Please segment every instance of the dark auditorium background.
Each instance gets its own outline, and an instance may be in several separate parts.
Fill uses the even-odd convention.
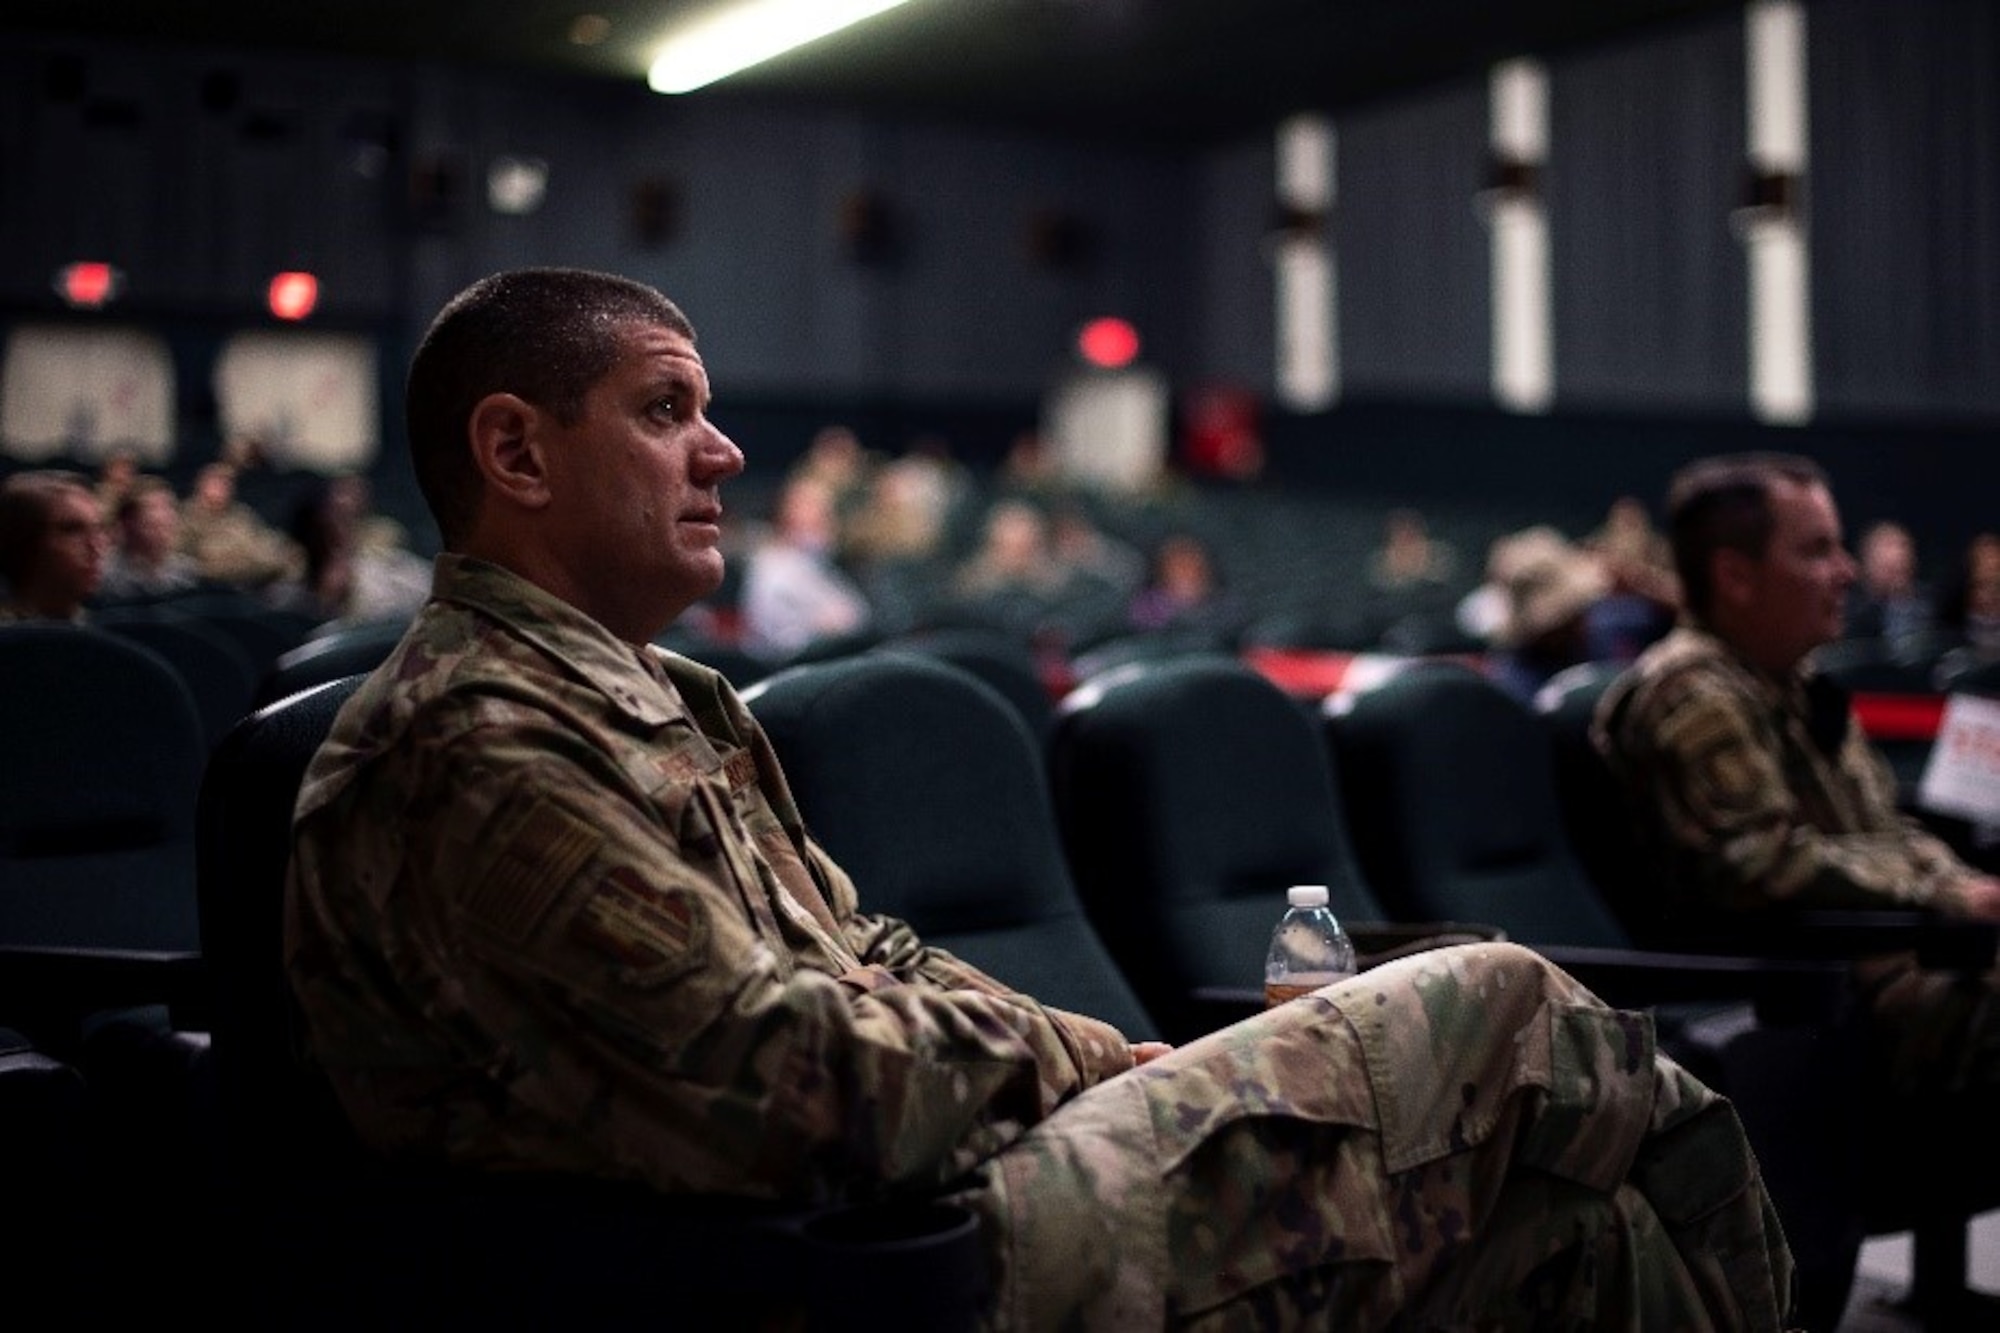
[[[680,3],[599,5],[613,36],[594,48],[567,41],[570,10],[542,5],[16,3],[0,19],[0,327],[64,318],[142,325],[167,339],[178,385],[173,474],[185,477],[220,446],[210,369],[228,334],[262,325],[269,274],[309,269],[322,283],[311,327],[364,332],[379,348],[384,432],[376,501],[423,532],[421,509],[397,459],[399,370],[428,315],[471,278],[511,264],[558,262],[615,269],[660,285],[693,312],[722,399],[717,412],[763,475],[781,471],[820,424],[841,419],[885,451],[938,434],[969,462],[991,461],[1036,411],[1082,320],[1105,313],[1132,320],[1176,401],[1216,386],[1254,396],[1269,457],[1261,486],[1404,503],[1493,503],[1582,530],[1623,490],[1655,499],[1673,463],[1700,452],[1765,445],[1811,451],[1832,469],[1851,527],[1894,514],[1940,559],[1991,520],[1994,428],[2000,413],[2000,14],[1976,0],[1813,0],[1806,11],[1810,166],[1790,188],[1806,219],[1814,408],[1805,424],[1760,425],[1747,408],[1746,255],[1731,220],[1757,191],[1745,154],[1745,10],[1732,2],[1559,3],[1035,0],[924,2],[770,68],[683,98],[647,92],[641,39]],[[1499,410],[1490,387],[1491,281],[1479,197],[1498,178],[1487,132],[1489,67],[1523,54],[1546,63],[1551,151],[1533,181],[1549,213],[1554,396],[1544,412]],[[1274,402],[1275,125],[1297,111],[1328,112],[1337,140],[1334,204],[1306,219],[1334,255],[1340,391],[1331,409],[1297,413]],[[484,198],[487,167],[504,154],[548,163],[546,201],[526,217],[495,213]],[[65,315],[52,275],[76,259],[115,262],[124,290],[101,314]]]
[[[192,940],[196,898],[282,877],[291,787],[260,783],[269,755],[213,748],[253,707],[381,662],[424,594],[438,541],[406,458],[401,398],[408,359],[441,304],[481,276],[529,264],[605,269],[653,284],[686,307],[716,393],[711,416],[747,453],[748,472],[724,488],[731,581],[659,638],[747,686],[784,662],[828,661],[877,642],[993,668],[1037,742],[1057,733],[1056,700],[1113,667],[1225,649],[1306,703],[1378,687],[1411,658],[1473,658],[1548,692],[1535,670],[1623,662],[1671,623],[1671,570],[1627,559],[1616,597],[1554,578],[1617,557],[1607,511],[1634,496],[1658,525],[1669,476],[1692,458],[1753,449],[1808,454],[1829,473],[1851,541],[1886,519],[1914,535],[1922,631],[1893,636],[1886,593],[1847,677],[1911,807],[1953,687],[2000,658],[2000,0],[915,0],[845,32],[684,96],[646,86],[657,39],[719,0],[5,0],[0,3],[0,477],[49,466],[96,474],[112,449],[113,363],[171,392],[146,469],[170,484],[185,540],[204,468],[248,505],[198,520],[290,527],[292,566],[108,596],[76,616],[108,634],[9,626],[17,643],[124,640],[195,685],[172,774],[15,782],[45,795],[46,846],[1,827],[0,858],[77,862],[122,855],[69,807],[151,784],[173,893],[133,896]],[[914,558],[895,528],[842,572],[866,583],[873,625],[830,629],[792,658],[754,650],[744,569],[784,537],[776,503],[830,426],[848,426],[876,461],[916,462],[942,517]],[[25,1138],[61,1203],[74,1176],[137,1184],[130,1229],[179,1284],[180,1195],[155,1186],[208,1168],[184,1143],[292,1151],[289,1120],[230,1140],[207,1105],[149,1137],[106,1115],[81,1166]],[[1089,463],[1098,439],[1051,429],[1074,386],[1156,392],[1164,470],[1128,495],[1022,483],[1020,441],[1038,431]],[[1023,493],[1084,531],[1068,582],[983,568],[978,531]],[[1962,1210],[1864,1275],[1843,1333],[1904,1333],[1912,1324],[1873,1309],[1914,1263],[1919,1287],[1963,1278]],[[18,687],[0,745],[69,774],[128,757],[78,740]],[[1281,699],[1279,735],[1307,735],[1301,783],[1259,743],[1260,776],[1353,822],[1358,789]],[[270,942],[203,907],[225,962],[182,946],[142,982],[230,975]],[[1141,344],[1133,371],[1087,370],[1078,333],[1105,317],[1126,322]],[[148,1066],[131,1088],[103,1079],[104,1105],[181,1111],[180,1069]],[[281,1078],[298,1071],[290,1034],[254,1004],[198,1016],[241,1023]],[[1844,1191],[1850,1168],[1780,1117],[1797,1181]],[[1844,1300],[1861,1227],[1841,1194],[1817,1246]],[[362,533],[380,534],[384,595],[415,593],[393,616],[358,613]],[[231,427],[246,400],[285,434],[344,433],[332,462]],[[1429,525],[1436,565],[1380,578],[1396,525]],[[1547,560],[1502,588],[1491,553],[1541,524]],[[863,600],[821,570],[832,541],[806,533],[793,551],[823,603]],[[83,1230],[47,1229],[44,1251],[90,1271],[120,1247],[68,1244],[98,1224],[79,1204]],[[1201,806],[1193,845],[1263,800],[1242,782]],[[1973,1229],[1973,1285],[2000,1285],[2000,1211]],[[1180,540],[1195,592],[1140,582],[1162,539]],[[212,790],[272,818],[202,816],[197,877],[196,777],[207,755]],[[1444,805],[1510,816],[1476,786],[1409,782]],[[334,350],[310,365],[342,394],[316,399],[293,357],[315,335]],[[317,303],[274,313],[280,274],[311,274]],[[1552,589],[1570,600],[1531,634],[1526,598]],[[1988,827],[1957,819],[1960,848],[2000,857]],[[46,999],[16,956],[0,997]],[[1589,788],[1588,699],[1567,722]],[[111,1303],[155,1300],[153,1283],[103,1283]],[[1522,820],[1566,858],[1574,828]],[[1504,747],[1454,766],[1516,773]],[[819,499],[848,522],[874,490]],[[1554,779],[1514,785],[1556,814]],[[1007,651],[951,632],[1001,628]],[[1217,729],[1245,716],[1206,696]],[[95,684],[69,692],[99,722]]]

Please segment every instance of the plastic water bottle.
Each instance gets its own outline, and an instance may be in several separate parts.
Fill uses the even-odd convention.
[[[1266,1006],[1278,1005],[1353,975],[1356,971],[1353,944],[1328,906],[1329,893],[1326,885],[1297,885],[1287,890],[1288,908],[1274,932],[1267,958],[1265,984]]]

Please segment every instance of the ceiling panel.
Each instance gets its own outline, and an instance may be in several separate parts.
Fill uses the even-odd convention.
[[[1498,58],[1627,34],[1649,25],[1734,6],[1738,0],[914,0],[890,13],[694,96],[777,98],[900,116],[974,122],[1083,135],[1189,142],[1237,136],[1300,110],[1347,105],[1427,82],[1472,73]],[[639,81],[661,34],[715,0],[483,0],[220,0],[167,4],[154,0],[8,0],[0,9],[0,31],[372,56]],[[586,11],[607,20],[603,39],[587,46],[571,40],[572,25]]]

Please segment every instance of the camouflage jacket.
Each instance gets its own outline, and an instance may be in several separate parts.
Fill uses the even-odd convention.
[[[916,938],[902,922],[859,914],[853,884],[808,838],[766,738],[718,674],[672,654],[625,645],[584,615],[499,568],[448,555],[439,559],[433,595],[396,652],[343,709],[301,792],[286,909],[286,954],[309,1042],[362,1138],[380,1151],[479,1167],[540,1169],[641,1180],[659,1189],[827,1198],[890,1184],[936,1186],[992,1155],[1077,1092],[1131,1066],[1128,1044],[1106,1024],[1042,1006]]]
[[[1593,737],[1638,807],[1642,832],[1657,848],[1674,885],[1688,886],[1711,906],[1738,911],[1777,903],[1831,907],[1930,906],[1953,912],[1972,873],[1942,843],[1896,811],[1892,776],[1841,698],[1805,669],[1781,679],[1755,669],[1699,625],[1684,625],[1647,651],[1609,690],[1598,708]]]

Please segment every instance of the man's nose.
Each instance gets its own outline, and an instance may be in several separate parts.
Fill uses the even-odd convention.
[[[739,474],[745,469],[746,461],[742,452],[729,437],[718,428],[710,425],[707,436],[697,450],[695,458],[699,479],[706,483],[722,480]]]

